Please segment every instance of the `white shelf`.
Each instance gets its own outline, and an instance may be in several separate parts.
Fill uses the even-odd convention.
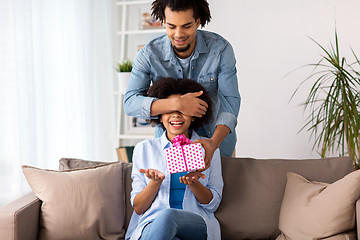
[[[149,0],[143,0],[141,1],[119,1],[115,4],[118,6],[127,5],[137,5],[146,4],[150,4],[153,2]]]
[[[119,24],[118,28],[115,32],[115,35],[118,36],[119,50],[119,62],[125,59],[129,59],[130,54],[132,59],[134,52],[129,52],[137,49],[136,48],[138,43],[142,45],[149,41],[149,38],[153,38],[152,33],[154,37],[166,34],[165,28],[145,29],[140,29],[141,23],[141,14],[143,11],[150,12],[153,0],[114,0],[113,4],[119,7],[117,11]],[[119,85],[118,88],[111,92],[117,97],[117,108],[116,133],[112,136],[119,140],[119,144],[123,144],[122,140],[131,140],[127,142],[135,142],[138,140],[154,138],[154,131],[149,131],[149,129],[142,128],[132,129],[129,119],[124,113],[123,108],[123,102],[124,94]],[[136,44],[132,42],[135,39]]]
[[[166,33],[166,30],[164,29],[148,29],[144,30],[137,30],[123,31],[119,31],[118,30],[117,35],[128,35],[145,34],[162,33]]]

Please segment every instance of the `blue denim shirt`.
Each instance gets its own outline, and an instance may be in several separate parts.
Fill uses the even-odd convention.
[[[141,235],[142,230],[147,223],[152,222],[163,209],[170,208],[169,197],[170,199],[170,173],[168,172],[163,150],[174,145],[166,138],[166,131],[161,137],[145,140],[136,145],[133,156],[132,180],[131,205],[136,195],[143,190],[150,181],[145,175],[139,172],[139,169],[156,169],[165,174],[165,178],[162,183],[158,192],[152,204],[143,214],[139,215],[134,211],[131,218],[127,231],[125,239],[137,240]],[[221,239],[221,233],[219,223],[215,217],[214,213],[218,207],[221,201],[223,188],[223,182],[221,166],[221,161],[219,149],[217,149],[213,156],[210,168],[204,171],[205,179],[200,178],[199,182],[205,186],[211,191],[213,198],[208,204],[203,204],[199,203],[195,196],[188,186],[186,186],[183,202],[183,210],[198,214],[205,220],[207,227],[208,240],[216,240]],[[201,138],[193,131],[191,135],[191,141]]]
[[[220,147],[221,155],[226,156],[231,156],[235,147],[236,141],[236,136],[235,129],[241,100],[238,88],[237,70],[235,65],[236,61],[232,47],[229,42],[218,34],[201,30],[197,30],[196,43],[193,56],[190,63],[190,75],[192,79],[200,83],[209,93],[214,105],[214,111],[212,119],[209,124],[203,126],[209,138],[211,138],[217,125],[226,125],[232,132],[225,138]],[[146,97],[146,93],[151,83],[163,77],[184,78],[181,66],[172,48],[170,40],[166,34],[151,41],[144,47],[139,52],[134,60],[132,72],[127,90],[124,99],[124,110],[127,115],[144,119],[151,119],[150,112],[152,102],[157,98]],[[158,137],[164,132],[161,128],[157,126],[155,136]]]

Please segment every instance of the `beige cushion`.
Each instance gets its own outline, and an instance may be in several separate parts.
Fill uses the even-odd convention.
[[[287,239],[300,240],[329,238],[330,237],[355,228],[355,203],[360,195],[360,171],[354,171],[343,178],[331,184],[313,181],[309,181],[305,178],[295,173],[287,173],[287,182],[280,213],[279,224],[280,230],[286,235]]]
[[[59,160],[59,171],[69,170],[76,169],[80,169],[97,166],[100,165],[108,163],[106,162],[96,161],[86,160],[71,158],[63,158]]]
[[[123,184],[123,163],[112,163],[79,170],[70,170],[61,172],[49,170],[44,170],[28,166],[23,166],[23,172],[29,184],[39,199],[43,202],[41,207],[39,239],[44,239],[48,240],[57,239],[95,239],[118,239],[124,237],[124,231],[123,227],[124,221]]]
[[[344,233],[338,234],[337,235],[326,238],[321,239],[324,240],[357,240],[356,235],[356,231],[354,230]],[[292,239],[286,236],[286,235],[282,233],[275,239],[278,240],[292,240]]]
[[[128,163],[124,162],[124,172],[123,170],[124,178],[124,185],[125,195],[124,199],[125,207],[125,212],[124,229],[127,230],[133,211],[133,207],[131,206],[130,199],[130,195],[132,188],[132,180],[131,175],[132,167],[132,163]],[[59,160],[59,169],[60,171],[73,169],[78,169],[90,167],[105,164],[105,162],[86,160],[71,158],[63,158]]]

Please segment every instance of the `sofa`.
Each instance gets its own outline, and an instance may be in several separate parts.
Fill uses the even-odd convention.
[[[224,185],[222,202],[215,213],[221,227],[222,239],[275,239],[280,235],[279,220],[282,203],[287,182],[287,172],[296,173],[312,181],[322,182],[331,184],[354,171],[352,160],[347,157],[340,157],[321,159],[262,159],[222,157],[222,169]],[[32,192],[0,208],[0,240],[33,240],[38,239],[42,202]],[[126,231],[133,210],[130,203],[131,181],[131,174],[132,164],[127,162],[123,170],[124,182],[124,227]],[[103,163],[74,159],[61,159],[59,167],[62,171],[73,168],[82,168]],[[356,229],[360,228],[360,202],[356,200],[356,225],[352,232],[356,234]],[[348,237],[340,238],[329,237],[323,239],[352,239]],[[357,231],[357,235],[354,239],[360,239],[360,231]]]

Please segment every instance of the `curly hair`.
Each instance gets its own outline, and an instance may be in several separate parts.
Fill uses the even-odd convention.
[[[211,18],[211,16],[209,6],[207,0],[155,0],[152,4],[152,14],[151,14],[155,19],[159,19],[160,21],[164,21],[165,19],[165,8],[168,7],[173,11],[184,11],[189,9],[193,9],[194,13],[194,17],[195,19],[200,18],[200,23],[201,27],[203,27],[208,23],[210,22]]]
[[[148,89],[147,94],[150,97],[155,97],[159,99],[164,99],[169,97],[169,96],[178,94],[182,95],[195,92],[203,91],[203,94],[198,97],[200,99],[204,101],[208,104],[208,107],[205,115],[200,118],[198,117],[194,117],[195,119],[190,126],[191,129],[195,129],[199,127],[203,124],[205,124],[209,122],[212,116],[212,104],[213,104],[209,95],[205,88],[200,84],[193,80],[189,79],[160,78]],[[165,128],[160,121],[160,116],[156,119],[150,120],[152,124],[159,124],[165,131]]]

